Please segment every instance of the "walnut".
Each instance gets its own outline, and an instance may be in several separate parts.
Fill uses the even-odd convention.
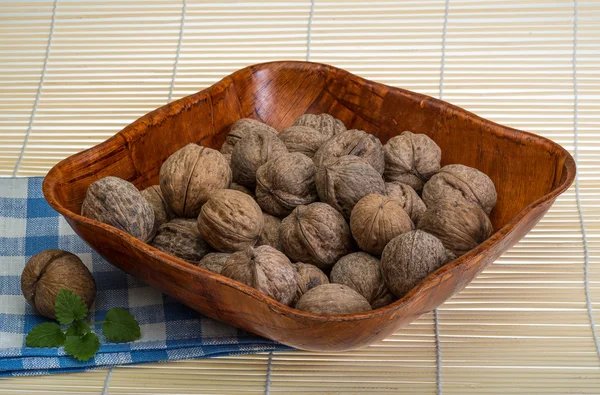
[[[134,185],[120,178],[109,176],[93,182],[88,188],[81,210],[81,215],[112,226],[130,234],[134,237],[146,242],[153,238],[157,228],[156,226],[154,209],[144,198]]]
[[[355,252],[347,255],[341,258],[333,267],[330,275],[332,283],[336,283],[345,285],[353,289],[366,298],[373,308],[381,307],[390,303],[395,299],[388,289],[383,279],[381,266],[381,262],[373,256],[363,252]]]
[[[403,209],[400,201],[396,199],[376,194],[369,194],[364,197],[355,205],[350,218],[350,227],[352,234],[358,245],[362,250],[375,255],[380,255],[386,245],[390,240],[399,235],[407,232],[413,229],[414,225],[409,217]]]
[[[420,193],[425,182],[440,169],[441,151],[437,144],[425,134],[414,134],[410,131],[406,131],[401,134],[390,139],[384,146],[385,160],[385,167],[384,176],[387,181],[398,181],[409,185]]]
[[[430,205],[419,221],[418,228],[439,238],[445,247],[453,252],[456,256],[460,256],[474,248],[490,237],[493,232],[493,227],[489,219],[483,210],[477,205],[461,198],[457,200],[445,199],[437,202],[433,205]]]
[[[390,241],[383,251],[381,262],[383,278],[389,290],[395,294],[398,298],[402,297],[429,275],[447,262],[447,257],[445,249],[441,241],[431,234],[419,230],[415,230],[396,237]]]
[[[278,250],[283,252],[283,248],[281,244],[279,230],[282,221],[278,218],[263,212],[264,224],[263,230],[261,234],[258,239],[257,246],[264,245],[269,245],[274,248]]]
[[[263,131],[257,131],[254,133],[250,134],[242,139],[233,149],[231,161],[231,167],[234,181],[239,184],[247,187],[251,189],[255,189],[256,179],[256,173],[259,167],[264,164],[269,160],[274,159],[286,153],[287,150],[283,142],[274,133]]]
[[[318,194],[321,200],[327,203],[342,213],[345,218],[349,218],[354,205],[363,197],[368,194],[384,194],[385,190],[384,181],[379,173],[363,159],[356,156],[348,155],[340,158],[333,162],[322,167],[318,168],[315,181]]]
[[[314,157],[315,163],[319,168],[334,161],[338,158],[347,155],[354,155],[362,158],[381,174],[383,174],[385,166],[383,147],[381,143],[377,137],[362,130],[353,129],[339,133],[326,142],[316,153]]]
[[[230,189],[239,191],[244,193],[250,196],[254,199],[255,198],[254,193],[254,192],[247,188],[243,186],[236,183],[232,182],[230,188]]]
[[[425,204],[414,189],[407,184],[396,182],[385,182],[385,191],[387,196],[399,200],[404,210],[410,217],[414,224],[417,224],[421,216],[427,208]]]
[[[341,284],[325,284],[316,287],[306,292],[299,300],[296,305],[296,309],[316,314],[331,315],[340,315],[364,312],[372,310],[371,306],[365,298],[357,292],[351,288]]]
[[[464,198],[478,205],[489,215],[496,204],[497,198],[496,190],[493,181],[484,173],[474,168],[458,164],[454,164],[445,166],[426,183],[423,190],[423,200],[429,205],[446,198],[455,199]]]
[[[218,274],[220,274],[222,269],[227,260],[232,254],[230,253],[216,253],[212,252],[214,253],[209,253],[205,255],[199,263],[198,266],[202,268]]]
[[[163,196],[159,185],[153,185],[141,191],[141,194],[152,207],[154,210],[157,227],[169,221],[174,218],[174,214],[171,210],[168,204],[165,200]]]
[[[160,169],[159,180],[161,190],[165,199],[177,217],[184,217],[188,218],[197,217],[202,206],[215,191],[224,188],[229,188],[231,181],[231,169],[222,154],[215,150],[194,144],[188,144],[171,155],[163,164]]]
[[[56,297],[61,289],[70,290],[82,298],[89,309],[96,296],[96,285],[92,274],[77,256],[69,252],[53,249],[42,252],[30,258],[22,272],[21,281],[21,290],[27,301],[39,314],[52,319],[56,318],[54,306],[55,306]]]
[[[316,168],[311,159],[300,153],[288,153],[268,161],[258,169],[256,176],[256,200],[264,211],[275,216],[284,216],[289,214],[295,207],[312,203],[318,199],[315,184],[315,178]]]
[[[307,264],[300,262],[293,264],[296,270],[298,276],[297,281],[296,295],[292,304],[295,304],[304,293],[313,288],[320,285],[330,283],[327,275],[317,267],[311,264]]]
[[[216,191],[202,207],[198,220],[198,228],[203,239],[214,248],[222,252],[233,252],[241,250],[248,246],[253,246],[258,239],[263,229],[264,222],[262,212],[256,202],[248,195],[238,191],[227,189]]]
[[[265,131],[269,133],[277,134],[277,130],[262,122],[248,118],[242,118],[234,123],[231,127],[230,131],[227,136],[225,141],[222,146],[220,152],[225,155],[231,155],[236,144],[243,138],[258,131]]]
[[[193,264],[198,264],[202,259],[210,250],[209,245],[201,238],[196,219],[178,218],[160,226],[155,237],[150,244],[154,247],[162,251],[182,259]]]
[[[297,285],[297,276],[294,268],[288,258],[281,252],[269,246],[260,246],[255,248],[248,247],[242,251],[234,253],[226,262],[221,271],[221,275],[225,276],[245,284],[254,288],[285,305],[290,305],[294,298]]]
[[[349,253],[352,248],[352,239],[349,228],[342,215],[330,206],[324,203],[317,202],[306,206],[299,206],[287,217],[283,219],[280,229],[280,238],[285,252],[293,262],[303,262],[313,264],[323,270],[328,271],[339,258]]]
[[[326,136],[331,137],[336,134],[345,131],[346,129],[345,125],[339,120],[328,114],[304,114],[295,120],[292,126],[307,126],[318,130]]]
[[[292,126],[279,133],[279,137],[285,144],[289,152],[299,152],[311,158],[313,158],[317,150],[333,135],[324,133],[320,130],[315,129],[307,126]]]

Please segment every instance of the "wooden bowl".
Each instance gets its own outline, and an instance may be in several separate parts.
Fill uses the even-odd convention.
[[[208,316],[293,347],[317,351],[342,351],[366,346],[387,337],[421,315],[437,307],[472,281],[480,272],[520,239],[539,221],[556,199],[574,180],[576,170],[574,160],[566,150],[548,139],[493,123],[448,103],[427,96],[369,81],[332,66],[303,62],[274,62],[247,67],[232,74],[209,88],[164,106],[142,117],[103,143],[63,160],[47,174],[42,190],[50,205],[63,215],[78,235],[107,260],[119,268]],[[220,147],[233,122],[244,117],[256,118],[281,131],[303,113],[329,113],[343,121],[347,127],[365,130],[379,137],[383,143],[405,130],[428,134],[442,149],[442,164],[459,163],[477,168],[491,177],[498,191],[498,203],[490,216],[496,233],[478,247],[434,272],[404,297],[392,304],[370,312],[341,316],[325,316],[302,312],[283,305],[245,285],[199,268],[160,251],[115,228],[80,216],[80,208],[89,184],[105,176],[115,176],[128,180],[141,189],[157,183],[160,166],[170,154],[191,142],[214,148]]]

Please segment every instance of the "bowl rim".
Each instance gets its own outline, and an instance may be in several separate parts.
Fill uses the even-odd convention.
[[[369,80],[334,66],[321,63],[301,61],[275,61],[251,65],[238,70],[226,76],[214,84],[202,90],[166,104],[140,117],[106,140],[94,146],[65,158],[52,167],[44,179],[42,187],[44,196],[49,204],[62,215],[92,227],[99,227],[129,244],[142,253],[146,254],[177,270],[195,276],[201,274],[223,285],[237,290],[265,304],[270,310],[282,315],[322,322],[360,321],[374,318],[392,313],[398,310],[423,293],[435,282],[441,282],[444,274],[470,261],[483,252],[492,248],[511,234],[526,215],[535,209],[553,200],[569,188],[575,179],[576,171],[575,161],[568,151],[548,138],[502,125],[481,117],[469,111],[447,102],[427,95]],[[531,142],[549,147],[558,155],[564,157],[562,176],[557,185],[549,192],[525,207],[514,217],[485,241],[465,254],[439,268],[428,276],[401,298],[388,305],[365,312],[342,315],[327,315],[305,312],[283,304],[265,295],[252,287],[199,267],[161,251],[117,228],[85,217],[62,206],[55,197],[54,189],[60,182],[60,168],[72,158],[91,151],[100,151],[112,140],[137,127],[143,127],[150,123],[158,123],[168,117],[176,115],[190,103],[196,101],[211,90],[234,82],[233,77],[253,69],[260,69],[268,66],[308,66],[327,73],[342,73],[369,86],[384,86],[414,100],[419,98],[433,107],[445,106],[444,111],[454,111],[456,115],[464,118],[469,117],[473,122],[486,127],[486,132],[514,140],[525,137]]]

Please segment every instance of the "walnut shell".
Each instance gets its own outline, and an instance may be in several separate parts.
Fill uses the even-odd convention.
[[[385,182],[385,191],[387,196],[399,200],[404,210],[409,216],[415,225],[417,224],[421,216],[425,211],[427,207],[426,205],[413,188],[407,184],[396,182]]]
[[[198,266],[202,268],[218,274],[222,273],[221,272],[222,268],[228,259],[232,254],[230,253],[213,253],[215,252],[206,254],[198,264]]]
[[[345,125],[339,120],[335,118],[329,114],[304,114],[296,119],[293,124],[293,126],[307,126],[318,130],[324,135],[331,137],[336,134],[345,131],[346,129]]]
[[[178,218],[160,226],[155,237],[150,244],[162,251],[182,259],[193,264],[198,264],[206,254],[210,251],[210,247],[202,238],[198,229],[197,220],[184,218]]]
[[[222,252],[235,252],[255,244],[263,230],[264,221],[261,209],[255,201],[248,195],[238,191],[227,189],[216,191],[202,207],[198,220],[198,228],[203,239],[214,248]]]
[[[441,150],[434,141],[424,134],[414,134],[410,131],[406,131],[401,134],[390,139],[384,146],[385,162],[385,167],[384,176],[386,181],[398,181],[409,185],[420,193],[423,188],[424,183],[440,169],[441,154]]]
[[[458,256],[462,255],[474,248],[490,237],[493,232],[493,227],[489,219],[483,210],[477,205],[461,198],[457,200],[445,199],[437,202],[428,208],[419,221],[418,228],[435,236],[440,239],[444,246]]]
[[[259,167],[266,163],[269,160],[274,159],[288,152],[285,145],[274,133],[266,132],[261,130],[244,137],[233,149],[231,161],[231,167],[234,181],[239,184],[251,189],[255,189],[256,179],[256,173]]]
[[[247,188],[243,186],[236,183],[232,182],[230,188],[230,189],[239,191],[244,193],[250,196],[254,199],[255,198],[254,193],[254,192]]]
[[[423,200],[429,205],[443,199],[455,199],[464,198],[478,205],[489,215],[496,204],[497,198],[496,190],[493,181],[484,173],[474,168],[458,164],[443,166],[425,185],[423,189]]]
[[[56,297],[61,289],[70,290],[82,298],[89,309],[96,296],[96,285],[92,274],[77,256],[69,252],[54,249],[50,249],[37,254],[30,258],[22,272],[21,281],[21,290],[28,303],[40,314],[46,317],[56,319],[54,306],[55,306]]]
[[[92,183],[88,188],[81,209],[81,215],[115,227],[146,243],[153,238],[157,229],[154,210],[133,184],[116,177],[109,176],[100,179]]]
[[[324,203],[317,202],[306,206],[299,206],[287,217],[283,219],[280,229],[280,238],[285,252],[293,262],[303,262],[313,264],[327,272],[339,258],[349,253],[352,248],[352,239],[349,228],[342,215],[330,206]]]
[[[243,283],[254,288],[285,305],[290,305],[294,298],[297,285],[297,277],[295,269],[287,257],[279,251],[269,246],[260,246],[255,248],[248,247],[242,251],[234,253],[226,262],[221,271],[221,275]]]
[[[373,256],[363,252],[355,252],[347,255],[341,258],[333,267],[330,275],[332,283],[336,283],[345,285],[353,289],[363,296],[370,304],[374,308],[381,307],[392,302],[394,298],[390,293],[383,279],[381,266],[381,262]]]
[[[353,236],[358,245],[361,249],[374,255],[380,255],[386,245],[390,240],[399,235],[411,231],[414,227],[412,221],[403,209],[400,201],[396,199],[376,194],[369,194],[364,197],[355,205],[350,218],[350,228]]]
[[[325,284],[316,287],[306,292],[298,301],[295,307],[299,310],[316,314],[335,315],[353,314],[372,310],[371,306],[365,298],[357,292],[351,288],[341,284]]]
[[[441,241],[431,234],[419,230],[415,230],[396,237],[390,241],[383,251],[381,260],[383,277],[388,289],[400,298],[417,285],[431,273],[436,270],[447,262],[447,258],[445,249]]]
[[[231,127],[230,131],[226,137],[225,141],[221,147],[220,152],[225,155],[231,155],[236,144],[243,138],[258,131],[265,131],[269,133],[277,134],[277,130],[262,122],[248,118],[242,118],[235,122]]]
[[[300,153],[287,153],[268,161],[258,169],[256,176],[256,200],[264,211],[275,216],[287,216],[296,206],[310,204],[318,199],[315,183],[316,168],[311,159]]]
[[[278,137],[283,141],[289,152],[300,152],[312,159],[317,151],[332,135],[323,133],[322,131],[306,126],[292,126],[279,133]]]
[[[297,281],[296,295],[292,304],[295,304],[304,293],[313,288],[320,285],[329,283],[329,280],[326,274],[317,267],[311,264],[307,264],[300,262],[293,264],[296,270],[298,276]]]
[[[188,218],[197,217],[202,206],[215,191],[229,187],[231,183],[231,169],[222,154],[215,150],[194,144],[188,144],[171,155],[163,164],[160,169],[159,180],[161,190],[165,199],[177,217],[183,217]]]
[[[141,194],[152,207],[154,209],[155,217],[158,226],[168,222],[174,218],[174,214],[171,210],[168,204],[163,197],[162,192],[159,185],[154,185],[145,189],[140,192]]]
[[[321,200],[327,203],[339,211],[348,219],[354,206],[360,199],[368,194],[384,194],[385,190],[384,181],[379,173],[363,159],[356,156],[347,155],[340,158],[333,162],[322,167],[318,168],[315,180],[318,194]]]
[[[320,167],[335,161],[336,159],[346,155],[354,155],[362,158],[381,174],[383,174],[385,166],[383,147],[381,143],[377,137],[362,130],[353,129],[339,133],[334,136],[325,143],[316,153],[314,157],[315,164]]]
[[[269,245],[274,248],[278,250],[283,252],[283,248],[281,244],[280,237],[279,229],[282,221],[278,218],[263,212],[264,223],[263,230],[260,236],[256,245],[258,246],[265,245]]]

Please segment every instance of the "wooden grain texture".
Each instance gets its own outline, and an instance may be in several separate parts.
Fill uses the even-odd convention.
[[[423,95],[366,80],[331,66],[305,62],[274,62],[247,67],[229,76],[207,89],[164,106],[142,117],[105,142],[62,161],[48,173],[43,186],[44,195],[52,207],[63,214],[76,233],[111,263],[208,316],[294,347],[316,351],[337,351],[364,347],[388,336],[426,312],[435,308],[464,287],[488,265],[525,235],[547,211],[557,197],[571,185],[575,176],[575,164],[568,152],[548,139],[499,125],[442,101]],[[343,316],[322,316],[298,311],[283,305],[244,285],[194,266],[151,247],[115,228],[80,216],[80,208],[88,185],[99,178],[111,175],[129,180],[141,189],[156,183],[161,164],[171,153],[191,142],[218,148],[233,122],[243,116],[259,119],[280,130],[290,125],[297,116],[306,113],[327,112],[342,120],[348,128],[363,129],[378,136],[384,142],[405,130],[428,134],[443,150],[442,164],[459,163],[477,168],[492,177],[498,191],[498,203],[491,215],[495,233],[483,244],[433,273],[404,297],[392,304],[370,312]]]

